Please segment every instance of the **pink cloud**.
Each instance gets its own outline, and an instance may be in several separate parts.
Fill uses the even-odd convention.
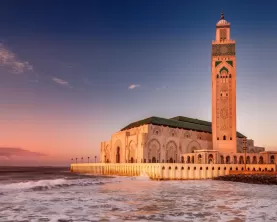
[[[34,152],[19,148],[14,148],[0,147],[0,157],[5,157],[9,159],[12,157],[35,157],[46,156],[46,155],[42,153]]]
[[[0,66],[2,66],[6,67],[11,70],[12,73],[18,74],[23,73],[23,72],[28,70],[31,71],[33,70],[33,66],[28,63],[30,62],[24,61],[20,61],[14,53],[7,49],[4,45],[0,43]]]

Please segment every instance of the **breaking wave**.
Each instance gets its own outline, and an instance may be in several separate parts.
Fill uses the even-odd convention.
[[[78,180],[58,179],[52,179],[50,180],[46,180],[32,181],[15,183],[7,184],[0,186],[0,190],[6,190],[4,191],[15,190],[32,190],[36,191],[52,189],[53,188],[65,187],[72,186],[82,186],[97,185],[101,185],[107,183],[103,181],[87,180],[81,179],[83,180]]]

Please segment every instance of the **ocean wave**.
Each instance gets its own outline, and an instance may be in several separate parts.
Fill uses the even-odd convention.
[[[93,180],[83,180],[85,179],[77,180],[69,180],[62,178],[60,179],[43,180],[35,181],[21,182],[8,184],[2,185],[1,184],[0,189],[3,193],[3,191],[16,190],[30,190],[37,191],[46,190],[54,188],[66,187],[73,186],[82,186],[97,185],[101,185],[106,183],[108,182]]]

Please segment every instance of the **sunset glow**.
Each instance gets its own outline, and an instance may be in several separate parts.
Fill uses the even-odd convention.
[[[266,4],[259,1],[236,1],[231,3],[218,1],[199,3],[200,2],[173,1],[176,3],[153,1],[113,1],[83,1],[82,4],[62,1],[45,2],[43,6],[37,1],[14,1],[10,3],[6,0],[0,9],[0,139],[0,165],[69,165],[75,158],[94,161],[94,156],[99,157],[100,141],[110,140],[109,136],[134,121],[152,116],[159,116],[167,118],[181,115],[211,121],[211,98],[210,61],[211,41],[214,37],[214,25],[222,8],[226,8],[228,19],[234,23],[232,35],[237,42],[237,125],[238,131],[254,139],[256,145],[277,151],[277,120],[276,85],[277,81],[276,68],[277,48],[276,36],[277,24],[276,3]]]

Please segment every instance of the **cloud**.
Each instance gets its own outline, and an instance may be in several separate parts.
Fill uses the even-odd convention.
[[[133,84],[128,87],[130,89],[134,89],[140,87],[140,85]]]
[[[67,81],[54,77],[51,79],[58,84],[63,85],[69,85],[69,83]]]
[[[71,88],[73,88],[69,83],[68,81],[54,77],[51,79],[57,84]]]
[[[0,157],[4,158],[9,159],[14,156],[21,157],[35,157],[46,156],[46,155],[42,153],[34,152],[27,150],[19,148],[0,147]]]
[[[1,42],[0,45],[0,66],[2,66],[6,67],[11,70],[12,73],[19,74],[24,72],[25,71],[31,71],[33,70],[33,66],[28,63],[30,62],[24,61],[20,61],[13,52],[10,51],[6,48],[4,46]]]

